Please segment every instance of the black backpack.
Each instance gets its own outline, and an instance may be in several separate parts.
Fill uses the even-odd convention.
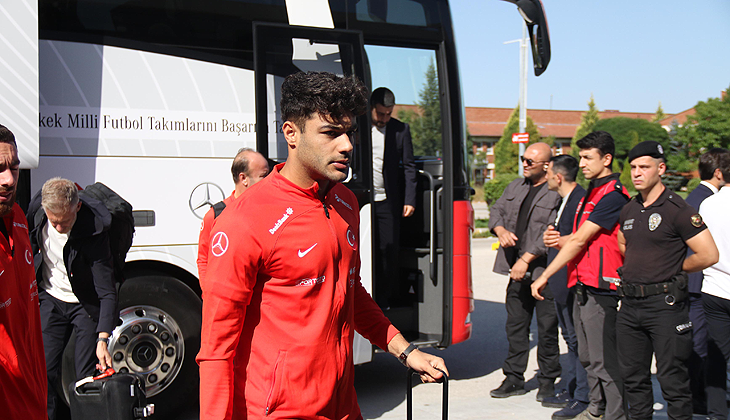
[[[226,205],[224,201],[220,201],[212,206],[212,207],[214,210],[214,219],[218,217],[222,211],[226,208]]]
[[[89,185],[79,193],[97,200],[104,204],[109,211],[112,217],[112,221],[109,231],[109,239],[113,262],[115,280],[120,283],[124,281],[123,271],[126,255],[132,244],[134,233],[134,221],[133,212],[131,204],[101,182],[97,182]]]

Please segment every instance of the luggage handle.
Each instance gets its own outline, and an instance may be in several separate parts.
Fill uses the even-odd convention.
[[[104,378],[108,377],[116,373],[112,367],[109,367],[105,370],[100,372],[100,374],[96,376],[89,376],[78,381],[74,385],[74,391],[77,395],[81,395],[79,389],[82,385]],[[82,394],[96,395],[100,394],[100,390],[92,390],[84,392]]]
[[[448,377],[442,369],[435,368],[442,373],[442,377],[439,381],[443,383],[442,410],[442,420],[448,420]],[[412,420],[413,416],[412,409],[412,394],[413,380],[412,382],[413,375],[417,373],[416,371],[409,367],[407,377],[407,420]]]

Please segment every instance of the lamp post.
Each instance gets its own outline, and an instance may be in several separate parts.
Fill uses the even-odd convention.
[[[526,129],[527,92],[527,76],[528,72],[527,67],[527,48],[528,44],[527,37],[527,26],[525,21],[523,19],[522,24],[523,30],[522,39],[515,40],[504,42],[506,44],[517,42],[520,42],[520,84],[519,107],[519,132],[524,133]],[[523,156],[525,149],[524,143],[519,143],[518,164],[518,174],[521,163],[521,157]]]

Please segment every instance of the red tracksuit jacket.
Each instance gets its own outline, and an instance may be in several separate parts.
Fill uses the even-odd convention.
[[[201,223],[198,246],[198,258],[197,256],[198,277],[201,284],[205,275],[210,251],[209,243],[210,237],[210,233],[213,223],[215,220],[215,213],[213,208],[211,207],[205,215]],[[235,190],[232,194],[223,200],[223,201],[227,207],[235,198]]]
[[[303,190],[279,174],[282,164],[269,176],[256,184],[216,219],[210,237],[211,246],[203,290],[203,322],[200,353],[197,358],[200,365],[201,389],[201,419],[361,419],[353,384],[354,368],[352,354],[354,330],[382,348],[398,333],[359,282],[359,209],[354,194],[338,183],[328,192],[324,201],[319,200],[317,184]]]
[[[16,203],[8,216],[0,218],[0,223],[4,223],[10,238],[8,240],[0,233],[0,390],[0,418],[12,420],[47,420],[47,383],[38,298],[38,291],[26,219],[21,208]]]

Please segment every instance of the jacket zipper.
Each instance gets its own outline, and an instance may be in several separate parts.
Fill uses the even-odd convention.
[[[275,363],[274,368],[271,385],[268,396],[267,396],[265,412],[265,416],[269,416],[269,415],[273,410],[273,406],[275,394],[277,383],[277,379],[279,369],[281,369],[280,364],[283,363],[283,359],[282,352],[280,352]]]

